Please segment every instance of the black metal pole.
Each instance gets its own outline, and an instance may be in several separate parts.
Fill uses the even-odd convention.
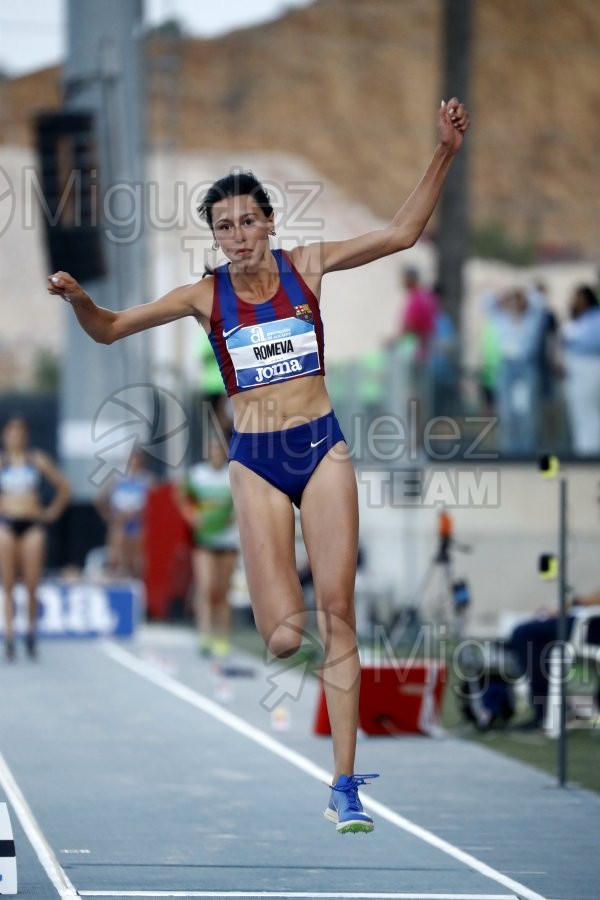
[[[560,725],[558,747],[558,778],[560,787],[564,787],[567,780],[567,746],[566,723],[566,687],[567,671],[566,648],[566,605],[567,583],[567,481],[565,476],[561,476],[559,486],[559,610],[557,636],[559,644],[560,662]]]
[[[437,281],[443,286],[447,310],[459,330],[461,325],[460,314],[463,291],[463,268],[469,252],[469,140],[468,137],[453,164],[446,181],[439,204],[438,265]],[[454,95],[469,105],[470,99],[473,21],[473,0],[445,0],[443,8],[444,49],[441,97],[447,101]]]

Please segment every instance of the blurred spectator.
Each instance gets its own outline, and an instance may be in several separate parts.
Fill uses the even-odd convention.
[[[208,462],[198,463],[190,469],[178,492],[178,499],[181,512],[192,531],[194,543],[193,564],[195,587],[195,612],[199,635],[201,655],[226,657],[230,650],[231,612],[228,600],[229,589],[237,558],[239,537],[235,521],[226,450],[218,438],[212,435],[208,448]]]
[[[28,596],[28,631],[26,637],[27,652],[32,657],[36,655],[37,589],[44,569],[46,544],[46,525],[57,520],[67,505],[70,495],[69,483],[48,456],[40,451],[28,447],[28,426],[23,418],[15,416],[6,423],[2,432],[3,449],[0,458],[0,566],[4,593],[5,615],[4,644],[6,657],[11,662],[15,657],[14,622],[14,588],[18,576],[23,580]],[[56,490],[51,503],[44,507],[39,496],[43,478]]]
[[[137,449],[132,453],[128,466],[127,474],[114,476],[110,478],[102,492],[97,505],[100,513],[107,523],[108,568],[110,573],[119,576],[139,578],[143,573],[144,517],[149,491],[154,482],[154,477],[147,467],[146,456],[142,450]]]
[[[406,294],[406,300],[400,320],[397,335],[397,345],[402,361],[403,376],[409,410],[412,401],[416,401],[416,410],[408,412],[409,417],[414,417],[416,440],[420,446],[422,442],[424,425],[432,410],[431,390],[432,386],[428,366],[437,310],[437,300],[432,292],[420,284],[419,273],[413,268],[406,268],[403,272],[403,284]]]
[[[575,291],[570,308],[570,320],[562,327],[561,344],[563,353],[565,378],[565,396],[573,449],[578,456],[600,455],[600,307],[594,293],[590,287],[582,286]]]
[[[553,311],[549,308],[547,288],[544,282],[538,281],[533,288],[533,294],[539,304],[542,319],[540,327],[538,355],[538,367],[540,382],[540,395],[541,403],[538,414],[539,430],[546,442],[555,445],[559,437],[559,419],[557,381],[558,337],[558,321]]]
[[[519,727],[536,729],[543,726],[548,693],[548,649],[558,638],[558,619],[556,615],[537,617],[520,624],[514,629],[507,645],[514,655],[521,675],[526,677],[529,683],[531,704],[533,717]],[[572,629],[577,607],[600,605],[600,590],[586,595],[573,597],[570,604],[573,609],[567,616],[567,641]]]
[[[489,319],[483,323],[482,342],[482,363],[480,375],[480,382],[483,399],[485,415],[494,416],[497,410],[497,401],[499,374],[501,359],[501,354],[498,328],[493,320]]]
[[[456,329],[447,308],[442,286],[438,284],[434,289],[434,295],[436,299],[436,311],[430,347],[430,370],[432,379],[433,403],[433,416],[454,416],[459,410],[459,372],[457,364],[459,345]]]
[[[413,268],[406,268],[403,272],[403,284],[406,294],[406,301],[401,318],[399,333],[400,337],[411,335],[417,339],[417,347],[416,358],[421,363],[425,363],[429,355],[430,344],[435,330],[435,321],[438,308],[436,298],[433,292],[421,285],[418,271]]]
[[[513,289],[500,296],[487,295],[485,299],[487,312],[497,331],[500,354],[500,362],[498,374],[498,408],[501,451],[511,455],[528,455],[533,453],[536,446],[539,402],[540,396],[539,350],[544,323],[542,301],[539,295],[533,291],[526,295],[521,289]]]

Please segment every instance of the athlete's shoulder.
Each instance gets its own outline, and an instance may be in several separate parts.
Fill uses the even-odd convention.
[[[323,262],[322,243],[315,242],[310,244],[298,246],[289,251],[285,251],[295,273],[303,282],[318,303],[319,299],[323,274]]]
[[[304,278],[308,274],[313,274],[318,271],[323,258],[322,243],[317,241],[304,245],[299,245],[287,251],[283,251],[284,255],[287,255],[293,265]]]
[[[201,324],[206,323],[210,320],[213,305],[214,293],[214,276],[210,274],[187,286],[189,300],[192,306],[196,317]]]

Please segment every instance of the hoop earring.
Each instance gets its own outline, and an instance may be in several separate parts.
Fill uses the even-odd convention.
[[[220,246],[218,242],[218,241],[215,240],[212,245],[212,250],[214,251],[218,251]]]

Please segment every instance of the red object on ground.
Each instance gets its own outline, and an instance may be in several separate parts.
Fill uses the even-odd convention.
[[[373,735],[392,735],[408,733],[429,734],[438,721],[446,679],[446,664],[440,660],[424,661],[408,661],[398,660],[393,664],[363,664],[361,668],[361,683],[359,705],[359,726],[365,733]],[[324,690],[322,684],[313,729],[316,735],[330,735],[331,731]]]
[[[145,573],[144,577],[147,600],[147,614],[150,619],[169,619],[174,601],[182,601],[188,594],[191,581],[191,545],[189,529],[178,508],[174,496],[174,487],[170,484],[162,484],[152,489],[149,495],[145,513]]]

